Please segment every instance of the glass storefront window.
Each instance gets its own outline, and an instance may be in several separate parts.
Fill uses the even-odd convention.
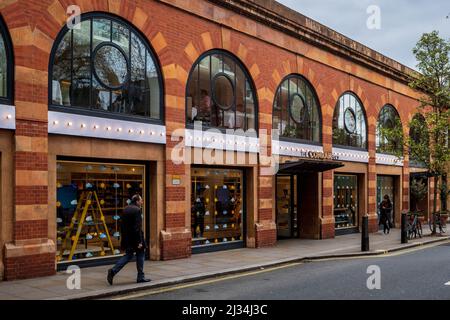
[[[194,66],[190,74],[187,86],[188,90],[186,100],[187,124],[193,125],[195,121],[201,121],[203,126],[208,127],[215,127],[223,129],[229,129],[256,130],[257,121],[256,102],[255,91],[251,82],[250,77],[239,60],[227,52],[215,50],[205,54]]]
[[[298,210],[297,197],[297,176],[277,176],[276,196],[277,202],[277,236],[283,238],[294,238],[298,237],[298,225],[297,214]]]
[[[335,108],[333,119],[333,145],[346,146],[367,149],[367,145],[366,141],[367,135],[366,124],[366,120],[362,104],[356,95],[348,92],[340,97]]]
[[[243,241],[244,220],[243,203],[244,199],[243,188],[243,173],[241,170],[227,169],[196,168],[192,170],[191,178],[192,182],[191,197],[191,218],[192,246],[197,246],[221,244],[239,241]]]
[[[357,227],[358,225],[358,200],[357,196],[358,192],[357,177],[356,175],[346,175],[336,174],[334,177],[334,205],[335,227],[337,229]]]
[[[320,106],[317,96],[313,87],[306,79],[299,75],[290,75],[281,83],[277,90],[273,106],[273,129],[279,130],[280,137],[304,140],[316,142],[320,142],[321,121]]]
[[[139,194],[143,197],[145,207],[145,167],[141,165],[126,165],[122,164],[57,161],[56,217],[57,229],[57,261],[67,261],[116,255],[123,253],[120,248],[121,235],[120,229],[122,210],[130,203],[132,195]],[[141,211],[145,213],[145,208]]]
[[[376,129],[376,148],[377,152],[381,153],[390,154],[395,154],[401,152],[403,145],[403,139],[397,140],[393,140],[387,137],[383,133],[382,128],[395,132],[397,131],[401,131],[402,125],[400,117],[396,109],[391,105],[385,105],[380,112]]]
[[[115,18],[98,14],[83,16],[79,29],[70,30],[66,29],[55,46],[51,73],[52,105],[58,107],[77,108],[103,114],[113,114],[129,118],[144,118],[156,120],[161,120],[161,92],[162,82],[156,59],[147,41],[131,26]]]

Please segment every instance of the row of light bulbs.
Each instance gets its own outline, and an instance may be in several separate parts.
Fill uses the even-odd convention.
[[[227,143],[230,145],[240,145],[254,147],[258,147],[260,146],[259,143],[253,144],[255,143],[244,142],[234,141],[228,140]],[[218,142],[222,144],[226,143],[227,142],[225,140],[221,140],[214,138],[205,137],[202,139],[201,137],[197,137],[195,140],[200,142],[201,141],[214,142]],[[189,140],[193,140],[193,138],[192,136],[188,136],[187,139]]]
[[[129,129],[128,132],[130,134],[137,132],[142,135],[145,134],[145,130],[139,130]],[[149,131],[150,135],[156,135],[165,136],[165,132],[161,131],[158,133],[154,131]],[[92,126],[92,130],[97,130],[101,129],[99,125],[96,124]],[[68,127],[73,127],[73,122],[69,121],[64,124]],[[88,127],[85,123],[81,123],[80,125],[80,129],[84,129]],[[114,129],[110,126],[106,126],[104,129],[107,131],[111,131]],[[124,130],[120,127],[119,127],[115,129],[117,132],[121,132]],[[54,120],[53,123],[55,126],[59,124],[59,120]]]

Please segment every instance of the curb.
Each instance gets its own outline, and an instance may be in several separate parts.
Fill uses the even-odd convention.
[[[242,273],[289,264],[290,263],[316,261],[332,259],[371,256],[378,256],[422,246],[448,241],[450,240],[450,236],[445,237],[424,242],[418,242],[409,244],[399,247],[395,247],[391,249],[356,253],[323,255],[319,256],[301,257],[288,258],[262,264],[248,266],[243,268],[229,269],[222,272],[218,272],[202,274],[186,278],[181,277],[160,283],[143,285],[136,286],[135,284],[113,290],[100,290],[85,294],[68,297],[63,297],[59,299],[47,299],[50,300],[87,300],[98,299],[117,296],[152,289],[156,289],[173,286],[183,283],[191,283],[207,279],[211,279],[230,275]]]

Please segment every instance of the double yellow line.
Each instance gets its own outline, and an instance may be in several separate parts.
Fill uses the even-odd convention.
[[[110,300],[125,300],[134,299],[146,296],[154,295],[178,290],[197,286],[206,285],[223,281],[235,279],[270,272],[277,270],[288,268],[304,264],[304,262],[295,262],[293,263],[287,263],[280,266],[265,268],[261,270],[246,272],[233,275],[223,276],[212,279],[199,281],[190,283],[157,289],[150,289],[139,293],[133,294],[123,295],[119,297],[113,298]],[[362,259],[374,259],[382,257],[392,257],[410,253],[421,250],[441,245],[446,243],[450,243],[450,239],[446,241],[424,244],[409,249],[401,250],[397,252],[389,253],[386,249],[383,254],[375,255],[330,258],[307,260],[307,262],[317,262],[339,260]]]

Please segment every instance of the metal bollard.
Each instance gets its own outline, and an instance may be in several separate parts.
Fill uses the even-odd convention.
[[[362,219],[362,230],[361,247],[361,251],[369,251],[369,220],[368,215],[364,215]]]
[[[401,243],[408,243],[407,234],[407,216],[406,212],[402,212],[401,219]]]

